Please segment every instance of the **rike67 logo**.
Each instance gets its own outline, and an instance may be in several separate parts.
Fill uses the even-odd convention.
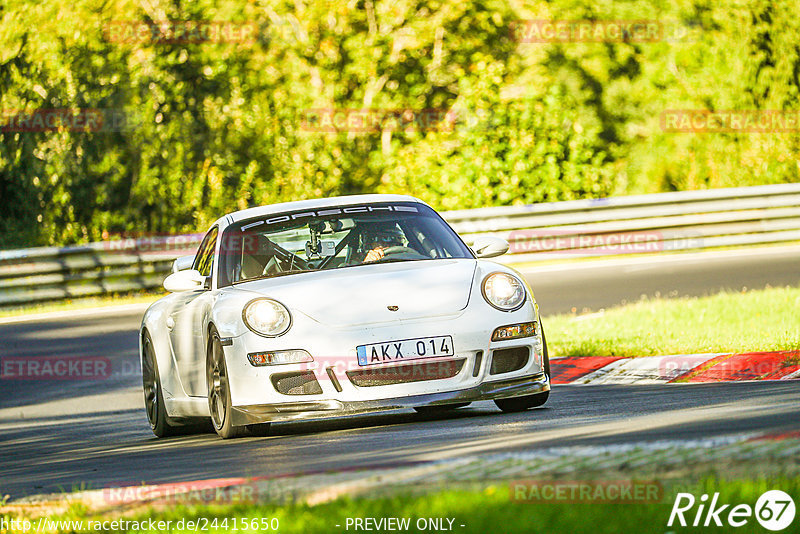
[[[703,494],[698,501],[691,493],[678,493],[672,508],[667,525],[671,527],[675,524],[685,527],[689,525],[693,527],[707,527],[711,526],[722,527],[725,523],[732,527],[740,527],[745,525],[754,517],[763,528],[772,531],[782,531],[792,524],[796,511],[795,504],[791,496],[781,490],[771,490],[762,494],[757,501],[754,508],[747,504],[732,505],[719,503],[719,493],[714,493],[710,501],[708,494]]]

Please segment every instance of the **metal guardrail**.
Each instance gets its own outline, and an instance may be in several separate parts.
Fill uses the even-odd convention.
[[[509,264],[583,256],[597,256],[691,250],[728,246],[738,246],[800,241],[800,184],[780,184],[752,187],[668,193],[589,200],[584,200],[442,212],[443,216],[468,243],[483,235],[502,237],[510,242],[510,252],[497,259]],[[145,289],[159,288],[175,257],[193,253],[202,238],[201,234],[103,242],[71,247],[47,247],[0,251],[0,306]]]
[[[507,264],[582,256],[594,256],[688,250],[776,243],[800,240],[800,183],[736,188],[666,193],[591,200],[581,200],[513,207],[498,207],[446,212],[442,216],[469,242],[482,234],[503,237],[509,241],[511,255],[502,257]]]
[[[15,250],[0,251],[0,306],[50,300],[56,300],[157,288],[161,286],[176,257],[194,253],[202,238],[202,234],[181,236],[168,236],[121,240],[66,247],[45,247]]]

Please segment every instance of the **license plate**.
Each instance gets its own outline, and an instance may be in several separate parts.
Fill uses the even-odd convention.
[[[407,360],[448,356],[454,356],[452,336],[437,336],[431,337],[392,341],[357,346],[357,357],[359,366]]]

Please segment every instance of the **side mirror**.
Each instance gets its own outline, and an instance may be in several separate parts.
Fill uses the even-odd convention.
[[[186,256],[181,256],[174,260],[172,268],[173,273],[189,269],[192,267],[195,257],[194,255],[188,255]]]
[[[472,248],[478,258],[490,258],[499,256],[505,254],[509,249],[509,244],[505,239],[489,236],[482,236],[475,239]]]
[[[204,289],[206,281],[206,277],[202,276],[200,272],[191,269],[176,272],[169,275],[164,281],[164,287],[167,291],[174,292],[190,291],[195,290]]]

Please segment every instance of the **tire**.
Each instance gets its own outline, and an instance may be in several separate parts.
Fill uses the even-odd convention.
[[[444,405],[437,405],[414,407],[414,410],[421,414],[429,415],[432,414],[437,414],[449,412],[459,408],[465,407],[471,404],[471,402],[463,402],[461,403],[450,404]]]
[[[150,426],[155,436],[160,438],[175,435],[177,431],[177,427],[169,416],[166,411],[154,347],[149,333],[145,332],[142,341],[142,373],[145,408]]]
[[[545,404],[549,397],[550,391],[525,396],[501,399],[497,399],[493,402],[504,412],[511,413],[524,411],[531,408],[539,407]],[[545,333],[540,320],[540,326],[542,334],[543,350],[543,365],[546,376],[550,379],[550,365]]]
[[[539,393],[526,396],[502,399],[497,399],[493,402],[504,412],[511,413],[524,411],[528,409],[538,407],[543,405],[547,402],[550,391]]]
[[[246,426],[232,426],[232,405],[226,363],[223,350],[218,333],[212,329],[208,346],[206,364],[206,376],[207,380],[209,409],[213,426],[218,435],[224,439],[236,438],[246,435],[248,430]]]

